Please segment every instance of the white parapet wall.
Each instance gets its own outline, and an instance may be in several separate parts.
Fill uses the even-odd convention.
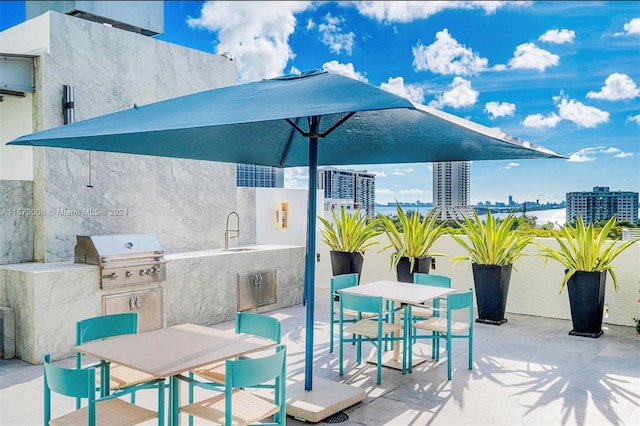
[[[526,251],[528,255],[516,264],[511,279],[506,308],[507,313],[525,314],[544,317],[570,319],[570,311],[567,290],[559,291],[564,272],[563,268],[556,262],[550,261],[543,267],[544,258],[538,255],[536,246],[529,246]],[[607,277],[605,301],[609,312],[603,323],[634,326],[633,318],[640,316],[639,290],[640,286],[640,243],[636,243],[620,255],[614,263],[620,289],[615,292],[611,276]],[[444,236],[437,241],[433,251],[446,254],[446,256],[436,258],[436,269],[430,273],[451,276],[453,288],[461,290],[473,287],[473,277],[470,264],[462,262],[454,266],[450,258],[465,254],[458,244],[449,236]],[[395,279],[395,272],[390,270],[389,263],[390,249],[379,253],[380,249],[389,243],[385,235],[379,237],[380,243],[367,252],[364,259],[361,282],[365,283],[382,279]],[[316,266],[316,287],[328,288],[331,275],[331,267],[329,249],[317,233],[317,252],[320,256]],[[554,238],[538,238],[534,241],[557,247]]]

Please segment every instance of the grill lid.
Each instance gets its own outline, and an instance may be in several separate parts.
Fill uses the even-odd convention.
[[[164,251],[154,234],[113,234],[109,235],[77,236],[77,243],[75,249],[75,262],[79,263],[102,264],[110,262],[112,258],[116,258],[120,260],[149,256],[155,258],[163,258]]]

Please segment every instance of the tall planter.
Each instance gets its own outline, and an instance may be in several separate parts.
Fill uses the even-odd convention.
[[[511,273],[513,266],[512,264],[497,266],[499,265],[483,265],[474,263],[472,264],[478,314],[476,322],[497,325],[503,324],[508,321],[505,317],[505,312]]]
[[[351,273],[358,273],[358,283],[359,285],[363,262],[363,255],[359,252],[343,252],[331,250],[330,254],[333,276]]]
[[[411,265],[409,257],[401,257],[396,267],[397,277],[398,281],[403,282],[413,283],[413,273],[424,273],[428,274],[431,267],[432,257],[418,258],[414,259],[414,265],[413,270],[410,269]]]
[[[604,306],[606,275],[606,271],[589,272],[581,271],[576,271],[567,283],[573,328],[568,335],[596,338],[603,334],[602,325]]]

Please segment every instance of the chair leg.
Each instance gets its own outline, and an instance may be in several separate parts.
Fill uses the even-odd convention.
[[[384,352],[380,349],[383,347],[383,342],[382,335],[378,335],[378,339],[377,356],[377,370],[376,381],[377,385],[381,385],[381,380],[382,352]]]
[[[339,339],[339,375],[343,377],[343,341],[344,337],[343,336],[342,325],[340,326]]]
[[[471,370],[472,370],[472,351],[473,343],[472,345],[473,338],[471,332],[468,337],[469,342],[468,355],[469,353],[468,365],[468,369]]]
[[[448,380],[451,380],[452,376],[452,367],[451,363],[452,359],[451,354],[451,336],[449,333],[447,336],[446,348],[447,352],[447,366]]]
[[[165,399],[164,390],[164,381],[163,381],[158,384],[159,389],[158,390],[159,395],[158,396],[158,424],[159,426],[163,426],[165,423],[164,413],[165,409],[164,404]]]
[[[333,307],[331,307],[332,311],[330,321],[330,348],[329,353],[333,353],[334,347],[334,320],[335,322],[333,311]]]
[[[192,371],[189,371],[188,375],[189,379],[192,379],[189,381],[188,396],[188,404],[192,404],[194,400],[194,385],[192,381],[190,381],[194,379],[194,375]],[[188,420],[189,418],[189,426],[193,426],[194,418],[193,416],[189,415]]]

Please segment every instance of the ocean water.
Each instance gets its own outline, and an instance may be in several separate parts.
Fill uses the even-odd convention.
[[[536,225],[539,226],[546,224],[550,222],[558,226],[563,226],[566,222],[566,208],[560,208],[556,209],[538,210],[527,210],[526,215],[531,217],[536,216]],[[376,206],[376,213],[387,215],[396,215],[396,206],[388,206],[380,207]],[[423,215],[427,213],[431,210],[431,207],[407,207],[406,210],[411,211],[417,210]],[[492,213],[495,218],[502,218],[508,216],[508,213]],[[517,212],[516,215],[522,215],[522,212]],[[484,217],[486,215],[480,215],[480,217]]]

